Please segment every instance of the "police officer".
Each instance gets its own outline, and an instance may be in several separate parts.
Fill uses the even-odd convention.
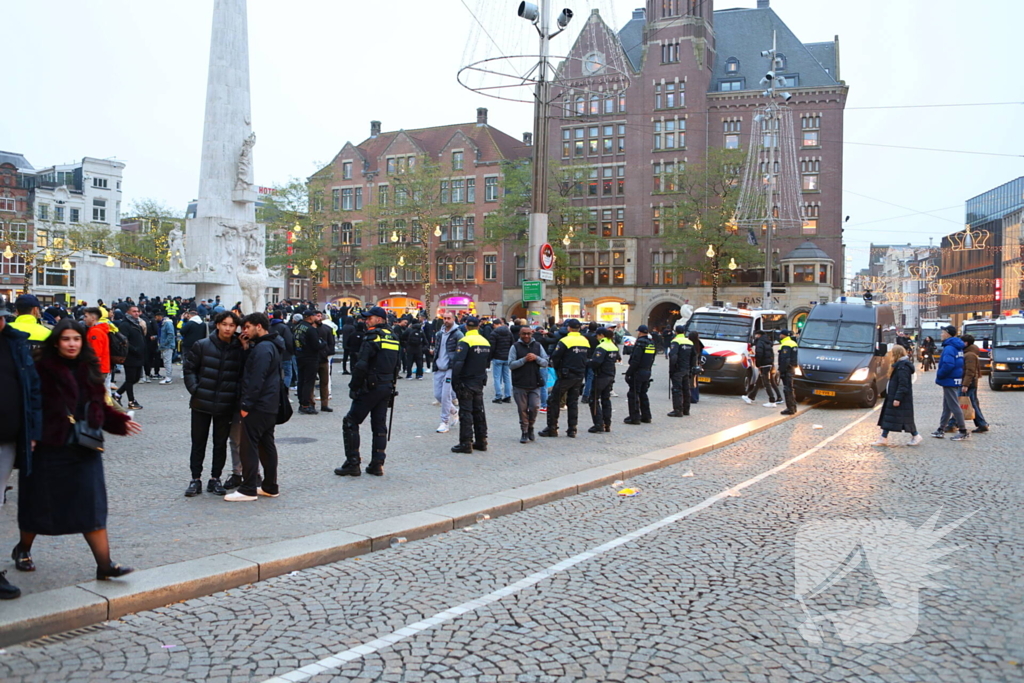
[[[459,420],[460,426],[459,443],[450,450],[455,453],[471,453],[475,450],[487,451],[487,428],[483,397],[483,393],[491,358],[491,345],[479,331],[479,319],[470,315],[464,319],[466,334],[458,341],[452,367],[451,383],[459,401]]]
[[[616,365],[620,358],[618,348],[612,341],[613,333],[605,327],[597,328],[595,336],[597,343],[592,355],[588,362],[588,370],[593,373],[593,378],[589,400],[593,426],[587,430],[591,433],[610,432],[612,412],[611,394],[616,372]]]
[[[650,423],[652,420],[648,395],[648,391],[651,380],[651,373],[657,352],[656,348],[646,325],[642,325],[637,328],[638,336],[632,348],[628,368],[625,375],[629,389],[627,395],[629,414],[623,423],[633,425],[637,425],[641,423]]]
[[[313,415],[318,413],[314,406],[313,394],[318,368],[322,339],[315,324],[318,313],[315,309],[308,309],[303,312],[303,319],[296,326],[293,332],[294,342],[294,357],[297,363],[298,372],[297,391],[300,406],[299,413]]]
[[[794,369],[797,365],[797,344],[792,338],[793,333],[789,330],[785,330],[780,333],[781,338],[778,359],[779,372],[783,383],[786,408],[781,415],[794,415],[797,411],[797,407],[793,385]]]
[[[41,323],[41,305],[37,298],[30,294],[20,294],[15,301],[15,310],[17,315],[14,322],[10,323],[11,327],[29,335],[28,340],[29,348],[34,351],[50,336],[50,329]]]
[[[366,323],[369,328],[361,345],[358,359],[353,368],[349,391],[352,404],[342,423],[343,441],[346,459],[344,464],[333,471],[340,476],[360,476],[360,440],[359,427],[369,414],[371,418],[372,444],[371,460],[366,470],[367,474],[382,476],[388,436],[387,425],[387,411],[397,393],[395,387],[400,369],[399,358],[400,343],[385,326],[387,312],[382,307],[374,307],[368,310]]]
[[[564,395],[568,414],[566,435],[571,438],[576,437],[580,398],[585,376],[590,344],[580,333],[581,323],[575,319],[570,319],[566,321],[567,334],[558,340],[551,355],[550,365],[556,370],[556,381],[548,397],[547,427],[538,434],[543,437],[558,437],[557,433],[561,400]]]
[[[691,399],[690,390],[690,378],[697,363],[693,342],[684,334],[685,326],[680,324],[675,326],[675,337],[670,341],[668,354],[669,360],[669,372],[673,405],[673,410],[666,415],[670,417],[689,416]]]

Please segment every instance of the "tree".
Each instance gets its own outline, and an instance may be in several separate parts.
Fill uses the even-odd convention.
[[[266,266],[271,267],[279,266],[291,271],[295,277],[307,272],[311,281],[310,295],[314,304],[318,302],[319,279],[326,279],[332,254],[331,247],[325,239],[325,223],[331,218],[325,207],[325,192],[333,176],[329,167],[305,181],[293,177],[286,184],[273,186],[272,193],[264,197],[264,204],[257,219],[267,225],[267,249]]]
[[[569,249],[575,242],[576,248],[603,248],[605,240],[587,234],[585,227],[589,217],[589,207],[573,204],[572,197],[580,197],[589,192],[589,183],[596,182],[592,167],[584,165],[563,165],[553,162],[549,171],[548,214],[548,241],[554,249],[555,263],[552,270],[557,292],[558,318],[563,319],[564,287],[582,274],[580,268],[572,264]],[[527,160],[503,161],[503,195],[497,210],[487,215],[484,224],[486,242],[494,244],[511,243],[524,251],[528,245],[529,214],[531,209],[532,181],[531,161]]]
[[[761,257],[760,251],[748,241],[748,232],[741,229],[733,219],[741,188],[740,183],[744,154],[742,150],[710,148],[703,163],[687,164],[681,171],[666,173],[660,177],[661,189],[660,193],[673,198],[673,203],[665,206],[661,212],[665,246],[675,248],[685,254],[684,258],[676,260],[677,268],[709,276],[712,282],[712,300],[717,300],[724,262],[729,269],[755,267]]]

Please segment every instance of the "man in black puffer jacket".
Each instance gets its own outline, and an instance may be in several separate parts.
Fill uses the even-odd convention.
[[[183,366],[184,384],[190,394],[192,444],[190,462],[192,479],[185,495],[190,498],[203,492],[201,479],[211,422],[213,426],[213,459],[207,492],[225,496],[226,491],[220,479],[226,461],[227,445],[233,415],[237,409],[239,387],[243,365],[243,346],[235,334],[241,321],[234,312],[223,312],[215,316],[216,333],[194,343],[187,354]]]
[[[512,389],[512,377],[508,359],[510,350],[514,342],[510,329],[503,321],[498,320],[492,330],[489,340],[493,349],[492,356],[492,369],[495,386],[495,397],[492,403],[511,403]]]

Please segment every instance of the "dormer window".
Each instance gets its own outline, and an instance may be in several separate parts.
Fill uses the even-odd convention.
[[[725,69],[727,74],[735,74],[739,72],[739,60],[734,57],[730,57],[726,62]]]

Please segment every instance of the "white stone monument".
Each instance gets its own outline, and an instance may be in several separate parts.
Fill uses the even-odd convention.
[[[251,124],[246,0],[215,0],[214,5],[199,192],[196,217],[188,220],[183,240],[184,254],[179,259],[172,255],[173,282],[195,285],[197,299],[208,299],[218,295],[227,307],[241,300],[244,313],[264,310],[267,284],[265,227],[255,221],[256,192],[253,182],[253,148],[257,142]]]

